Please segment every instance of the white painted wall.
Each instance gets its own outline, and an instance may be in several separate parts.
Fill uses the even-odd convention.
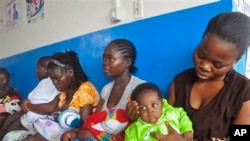
[[[233,0],[233,3],[235,7],[233,7],[233,10],[242,12],[248,15],[249,17],[250,15],[250,0]],[[246,63],[246,67],[245,76],[250,79],[250,46],[247,51],[246,57],[247,55]]]
[[[4,11],[6,4],[12,0],[2,0],[0,4],[0,59],[30,50],[50,44],[74,37],[95,31],[106,28],[135,21],[140,20],[154,16],[160,15],[166,13],[197,6],[213,2],[220,1],[218,0],[143,0],[143,18],[136,19],[134,18],[133,3],[136,0],[45,0],[45,19],[37,22],[28,24],[26,14],[26,0],[16,0],[21,2],[21,22],[20,26],[10,31],[6,29]],[[110,19],[110,11],[114,6],[113,1],[118,1],[117,7],[119,7],[123,14],[122,18],[123,20],[119,22],[112,22]]]

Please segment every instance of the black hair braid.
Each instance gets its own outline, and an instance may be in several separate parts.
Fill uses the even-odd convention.
[[[130,73],[134,73],[138,70],[137,69],[134,65],[134,64],[136,57],[137,53],[136,55],[136,49],[133,43],[126,39],[117,39],[113,40],[110,44],[114,43],[115,44],[117,45],[118,52],[119,51],[123,54],[124,58],[130,58],[132,62],[131,63],[130,68],[129,66],[129,71]]]
[[[58,52],[51,56],[51,60],[48,65],[48,68],[61,67],[63,69],[68,69],[72,67],[72,68],[74,72],[74,80],[72,86],[72,88],[77,88],[82,84],[80,83],[88,81],[88,78],[81,66],[79,62],[79,60],[76,52],[74,51],[65,51],[65,53],[61,52]],[[55,60],[59,62],[60,63],[59,66],[56,62],[52,61]]]
[[[66,54],[71,58],[71,62],[73,63],[70,64],[73,68],[75,75],[74,74],[75,80],[76,81],[78,82],[78,86],[83,82],[89,81],[88,80],[88,78],[81,65],[79,61],[78,54],[74,51],[70,50],[72,51],[66,51]]]

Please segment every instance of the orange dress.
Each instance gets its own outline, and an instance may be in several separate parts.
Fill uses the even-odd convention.
[[[98,92],[94,86],[91,82],[87,81],[87,82],[82,83],[78,89],[74,94],[73,98],[69,105],[69,109],[72,109],[78,112],[79,112],[80,108],[87,104],[92,104],[94,109],[97,106],[100,100],[100,97]],[[62,92],[59,97],[60,100],[58,104],[58,107],[62,107],[65,102],[67,94],[63,92]]]

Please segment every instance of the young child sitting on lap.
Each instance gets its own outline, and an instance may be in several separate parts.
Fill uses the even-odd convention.
[[[160,90],[155,84],[151,83],[142,83],[135,88],[131,95],[131,100],[137,101],[139,108],[139,116],[136,121],[131,124],[125,131],[125,141],[145,141],[143,140],[158,141],[150,135],[154,133],[168,134],[169,132],[168,124],[188,141],[193,139],[193,132],[192,123],[185,111],[181,108],[174,107],[168,104],[166,99],[163,99],[163,95]]]
[[[44,56],[38,59],[36,66],[36,73],[37,77],[40,81],[36,87],[29,93],[28,98],[29,99],[24,100],[23,105],[23,110],[28,112],[22,116],[20,120],[22,125],[23,126],[27,129],[28,129],[31,134],[37,133],[36,132],[36,131],[33,127],[33,123],[36,119],[47,116],[46,114],[42,114],[35,112],[29,110],[25,104],[28,103],[37,104],[44,103],[48,103],[52,101],[59,93],[54,85],[52,81],[48,76],[47,64],[48,64],[50,57],[48,56]],[[41,106],[37,106],[37,109],[41,110],[42,108]]]

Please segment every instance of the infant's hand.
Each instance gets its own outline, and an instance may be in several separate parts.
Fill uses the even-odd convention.
[[[156,133],[151,133],[151,136],[159,140],[160,141],[185,141],[185,140],[182,136],[178,134],[176,130],[171,127],[167,122],[166,125],[166,126],[168,130],[169,134],[167,135],[160,134]]]
[[[67,131],[62,135],[61,140],[62,141],[70,141],[75,138],[76,138],[76,132],[73,130],[69,130],[71,131]]]

